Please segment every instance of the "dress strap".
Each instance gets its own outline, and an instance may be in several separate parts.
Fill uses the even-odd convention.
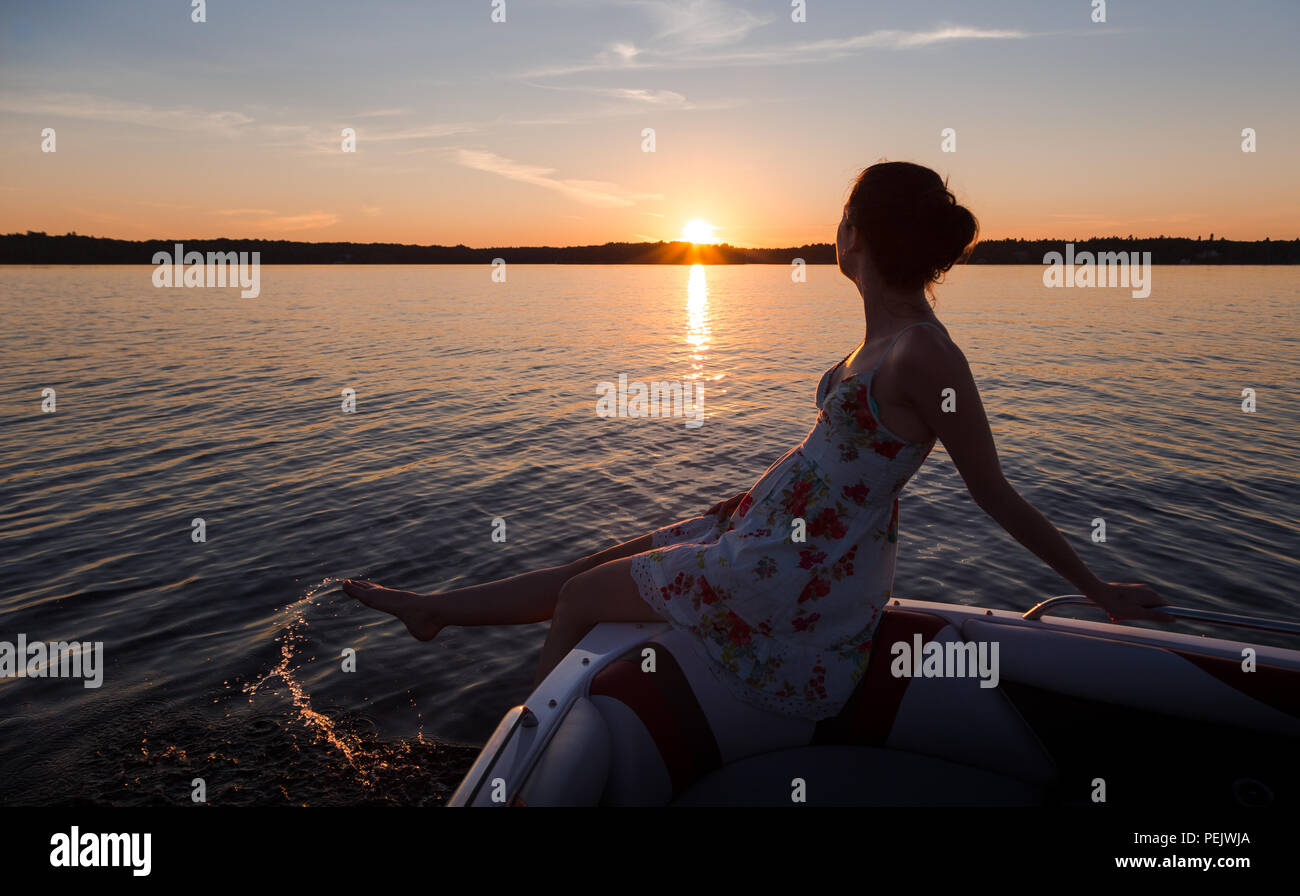
[[[915,326],[922,325],[934,326],[938,329],[937,325],[929,321],[919,321],[908,325],[900,329],[876,363],[872,369],[872,374],[876,371],[887,356],[903,333]]]

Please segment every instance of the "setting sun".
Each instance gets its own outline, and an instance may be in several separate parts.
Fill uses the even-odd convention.
[[[682,238],[687,241],[698,244],[716,242],[713,233],[716,228],[707,221],[698,218],[690,221],[683,227]]]

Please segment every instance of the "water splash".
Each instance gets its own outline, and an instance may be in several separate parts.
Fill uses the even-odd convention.
[[[278,679],[287,690],[296,714],[296,720],[312,733],[317,742],[338,751],[367,788],[375,785],[374,770],[385,767],[391,757],[383,756],[358,733],[345,731],[332,717],[313,708],[311,697],[297,673],[296,659],[308,643],[308,626],[307,611],[315,605],[315,598],[343,580],[335,577],[328,577],[310,587],[299,600],[285,607],[281,612],[284,621],[281,634],[275,639],[280,646],[280,657],[277,663],[259,679],[245,686],[243,690],[251,700],[262,687]],[[424,744],[422,722],[415,739],[416,744]],[[402,753],[410,753],[411,744],[402,740]]]
[[[417,733],[407,738],[383,738],[369,719],[359,712],[318,710],[307,687],[305,664],[312,661],[309,626],[335,617],[334,587],[340,580],[331,576],[307,588],[300,598],[277,612],[271,621],[276,654],[249,670],[268,669],[254,680],[238,672],[221,682],[222,691],[207,694],[208,702],[155,695],[104,699],[87,707],[82,716],[97,737],[65,748],[56,760],[24,766],[22,775],[0,775],[0,805],[171,806],[192,804],[194,779],[204,779],[207,803],[226,806],[294,805],[299,806],[443,806],[478,754],[479,746],[426,738],[415,691],[406,689]],[[257,694],[281,698],[256,700]]]

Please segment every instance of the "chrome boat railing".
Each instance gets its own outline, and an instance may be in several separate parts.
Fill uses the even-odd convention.
[[[1281,633],[1300,634],[1300,623],[1283,620],[1161,605],[1157,609],[1178,619]],[[1099,605],[1083,595],[1061,595],[1041,602],[1022,615],[1022,620],[1033,621],[1042,619],[1054,610],[1066,605],[1086,605],[1100,609]]]

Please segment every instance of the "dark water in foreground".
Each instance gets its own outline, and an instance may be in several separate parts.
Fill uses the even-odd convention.
[[[347,600],[334,580],[353,575],[429,591],[487,580],[568,559],[687,516],[746,486],[812,426],[816,378],[862,338],[857,293],[830,268],[812,268],[801,285],[782,267],[512,267],[504,285],[480,267],[264,268],[260,298],[240,299],[237,290],[154,290],[148,267],[1,268],[0,639],[103,641],[104,686],[87,690],[78,681],[0,678],[0,804],[65,802],[189,804],[191,779],[204,777],[211,804],[440,804],[503,712],[526,696],[545,628],[449,630],[431,645],[413,642],[398,623]],[[1039,267],[967,268],[940,290],[939,314],[966,352],[980,384],[1008,478],[1061,529],[1101,576],[1150,583],[1179,605],[1294,618],[1300,540],[1297,370],[1300,273],[1291,268],[1159,267],[1146,300],[1119,289],[1045,290]],[[897,596],[1019,609],[1071,588],[981,515],[940,445],[903,495]],[[706,422],[597,418],[595,384],[626,373],[631,381],[701,379],[706,385]],[[57,389],[57,414],[40,414],[42,388]],[[356,389],[357,413],[340,414],[341,389]],[[1257,390],[1258,413],[1241,412],[1242,388]],[[1090,542],[1094,517],[1106,519],[1107,543]],[[193,518],[206,520],[207,542],[190,541]],[[491,541],[493,518],[507,520],[507,542]],[[356,672],[340,670],[344,649],[356,650]]]

